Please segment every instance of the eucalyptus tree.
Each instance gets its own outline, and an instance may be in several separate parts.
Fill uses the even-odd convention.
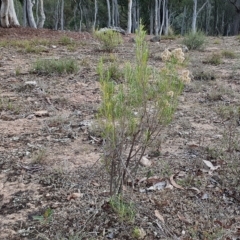
[[[235,13],[233,21],[233,34],[235,35],[239,34],[240,20],[240,0],[229,0],[229,1],[234,7],[236,12]]]
[[[199,14],[204,8],[207,5],[208,1],[208,0],[205,1],[200,8],[198,8],[198,4],[199,0],[193,0],[193,8],[192,23],[192,32],[195,33],[196,33],[197,29],[197,18]]]
[[[37,28],[37,27],[33,14],[33,6],[35,2],[36,1],[28,0],[23,0],[23,24],[24,26],[28,26],[33,28]]]
[[[0,12],[1,18],[1,26],[4,27],[15,27],[20,25],[16,14],[13,0],[1,0],[1,8]]]
[[[1,0],[1,9],[0,13],[1,17],[1,26],[4,27],[15,27],[20,25],[17,17],[14,5],[14,1],[12,0]],[[25,26],[29,26],[33,28],[37,28],[37,25],[34,18],[33,11],[33,7],[36,1],[32,0],[20,0],[21,3],[23,8],[23,25]],[[39,27],[43,27],[45,19],[44,9],[43,4],[43,0],[36,0],[38,5],[38,1],[40,1],[38,6],[37,7],[40,13],[39,22]]]
[[[127,28],[127,33],[131,33],[132,23],[132,0],[128,0],[128,13]]]
[[[111,25],[111,10],[110,1],[108,0],[106,0],[107,6],[108,17],[108,21],[107,26],[110,27]]]
[[[46,17],[44,11],[44,9],[43,0],[37,0],[36,5],[36,16],[37,28],[43,28]]]

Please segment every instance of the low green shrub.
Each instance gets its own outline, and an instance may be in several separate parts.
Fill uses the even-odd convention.
[[[195,33],[191,32],[186,35],[185,36],[183,40],[183,44],[187,46],[189,50],[198,50],[203,48],[206,41],[206,37],[204,33],[200,31],[199,31]]]
[[[114,31],[110,29],[105,29],[107,30],[102,31],[104,30],[95,31],[94,34],[95,38],[99,41],[100,41],[102,50],[109,52],[111,52],[119,45],[123,42],[122,38],[120,34],[120,33]]]
[[[74,59],[39,59],[33,64],[32,68],[33,72],[35,72],[39,74],[55,74],[53,73],[59,74],[61,74],[68,73],[66,74],[75,73],[78,71],[78,65],[76,60]]]

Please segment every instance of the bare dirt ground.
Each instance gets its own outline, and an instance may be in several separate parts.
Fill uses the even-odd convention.
[[[142,230],[142,239],[240,239],[240,94],[240,45],[238,37],[208,38],[204,51],[191,51],[186,54],[189,69],[192,74],[192,82],[185,89],[179,100],[179,105],[173,121],[162,134],[162,143],[159,149],[161,153],[154,156],[149,152],[147,156],[154,164],[150,167],[142,167],[139,173],[139,179],[145,178],[150,169],[157,180],[153,178],[139,184],[133,191],[127,185],[123,191],[127,202],[133,202],[135,220],[122,219],[110,206],[107,176],[99,160],[101,153],[101,139],[90,131],[89,125],[94,119],[101,99],[96,68],[100,57],[116,58],[120,67],[125,61],[134,59],[134,41],[129,41],[133,36],[124,36],[124,43],[111,54],[99,50],[99,43],[88,33],[61,32],[48,30],[36,30],[20,28],[12,29],[0,29],[0,239],[134,239],[134,229],[138,228]],[[75,74],[51,75],[37,74],[31,71],[32,63],[40,58],[73,58],[79,63],[79,71]],[[157,44],[149,42],[150,52],[149,64],[156,67],[162,67],[160,54],[167,47],[178,47],[182,39],[166,39]],[[22,40],[47,39],[48,44],[36,46],[42,51],[34,52],[28,51],[23,47],[10,42],[18,39]],[[168,182],[168,186],[160,190],[145,190],[158,181]],[[216,66],[208,60],[216,53],[221,54],[221,63]],[[66,36],[74,44],[74,48],[62,43]],[[28,81],[36,81],[34,85],[27,85]]]

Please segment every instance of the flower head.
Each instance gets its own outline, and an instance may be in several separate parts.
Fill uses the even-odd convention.
[[[180,76],[182,82],[186,84],[189,84],[191,81],[191,79],[189,75],[190,75],[190,74],[189,70],[183,70],[181,74],[181,78]]]
[[[168,61],[171,57],[171,53],[167,48],[162,52],[161,57],[164,62]]]
[[[172,98],[174,96],[174,92],[173,91],[169,91],[168,93],[167,91],[167,96],[170,96]]]

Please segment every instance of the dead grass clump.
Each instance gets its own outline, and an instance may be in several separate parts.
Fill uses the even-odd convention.
[[[206,64],[216,65],[220,65],[222,62],[222,55],[218,53],[213,53],[211,56],[207,57],[208,58],[204,61],[202,62]]]
[[[235,53],[233,51],[227,50],[223,50],[221,53],[223,57],[230,59],[233,59],[237,57]]]
[[[41,148],[41,149],[34,153],[32,159],[32,163],[37,164],[43,164],[45,161],[47,154],[47,152],[45,148]]]
[[[17,40],[19,39],[4,40],[0,41],[0,47],[4,47],[7,48],[12,47],[18,49],[19,52],[26,53],[36,53],[36,54],[46,51],[46,46],[48,46],[50,45],[50,41],[46,39],[40,39],[32,38],[34,39],[26,40]]]
[[[56,116],[49,118],[46,122],[46,123],[48,126],[49,127],[58,127],[63,126],[66,122],[67,124],[68,120],[66,116],[58,115],[60,116]]]
[[[8,111],[13,113],[14,114],[18,114],[20,110],[18,104],[10,99],[5,97],[1,97],[3,98],[0,98],[0,111]]]
[[[194,79],[195,80],[202,81],[206,81],[215,80],[216,78],[215,74],[212,72],[202,71],[198,71],[193,73]]]

